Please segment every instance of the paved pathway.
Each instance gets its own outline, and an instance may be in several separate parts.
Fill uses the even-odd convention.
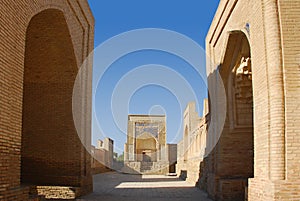
[[[94,177],[94,193],[77,200],[80,201],[94,201],[98,200],[105,201],[212,201],[207,198],[206,194],[192,185],[175,177],[169,176],[139,175],[131,175],[118,173],[112,172],[114,173],[108,173],[96,175]]]

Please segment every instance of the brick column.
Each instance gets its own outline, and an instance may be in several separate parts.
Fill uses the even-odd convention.
[[[265,29],[265,37],[267,53],[267,67],[269,76],[268,77],[270,108],[269,106],[270,118],[270,130],[269,128],[270,136],[270,180],[281,180],[285,179],[285,113],[284,92],[282,55],[281,46],[281,42],[280,23],[278,13],[278,6],[276,0],[263,0],[263,10]]]

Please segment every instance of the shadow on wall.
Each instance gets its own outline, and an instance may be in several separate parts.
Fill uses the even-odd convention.
[[[183,180],[186,180],[187,178],[187,170],[181,170],[180,173],[179,178]]]
[[[226,101],[226,116],[225,123],[220,136],[216,132],[217,128],[211,128],[207,134],[207,146],[204,160],[199,163],[199,175],[198,186],[207,191],[210,197],[216,200],[243,200],[247,199],[247,193],[248,179],[254,177],[254,155],[253,122],[253,105],[252,80],[250,47],[246,37],[242,32],[235,32],[230,35],[223,63],[213,73],[208,76],[210,104],[210,114],[219,114],[219,103]],[[217,83],[219,79],[223,82],[225,90],[225,96],[220,94]],[[219,119],[211,117],[209,125],[214,127],[215,125],[220,126],[220,122],[212,122]]]

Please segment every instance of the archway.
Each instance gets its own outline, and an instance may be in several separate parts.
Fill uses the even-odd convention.
[[[244,200],[247,195],[248,178],[252,178],[254,175],[254,166],[253,121],[253,103],[252,80],[251,54],[250,47],[247,37],[243,32],[239,31],[230,33],[223,62],[220,67],[220,74],[224,84],[227,97],[227,115],[223,131],[215,150],[216,167],[215,172],[216,183],[215,190],[216,188],[217,199],[226,200]]]
[[[155,138],[150,134],[146,133],[144,133],[136,139],[136,147],[137,161],[142,162],[156,162],[157,160],[157,142]]]
[[[85,171],[85,166],[82,167],[82,146],[73,123],[72,108],[72,96],[74,83],[78,69],[74,52],[73,45],[66,21],[62,12],[54,9],[48,9],[38,14],[32,18],[27,29],[24,70],[23,101],[21,165],[21,181],[23,184],[46,185],[80,186],[82,171]]]

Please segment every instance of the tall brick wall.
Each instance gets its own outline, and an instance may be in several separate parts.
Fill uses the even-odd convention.
[[[192,102],[188,104],[183,114],[184,118],[183,125],[186,127],[183,133],[182,140],[178,143],[176,171],[177,175],[186,180],[196,185],[199,179],[199,175],[200,167],[202,161],[204,157],[206,145],[206,139],[208,120],[209,120],[208,116],[207,98],[204,102],[203,113],[204,117],[200,117],[196,111],[195,102]]]
[[[213,151],[216,156],[214,163],[214,169],[209,170],[210,177],[214,182],[214,190],[210,193],[211,197],[221,200],[243,200],[245,196],[245,190],[248,178],[253,177],[253,139],[252,106],[253,102],[252,89],[251,58],[248,40],[247,39],[243,32],[235,32],[230,34],[223,60],[219,68],[219,72],[225,89],[226,97],[218,96],[218,99],[225,99],[227,103],[226,107],[227,113],[224,126],[220,137]],[[218,89],[210,87],[211,91]],[[214,107],[213,103],[212,101],[212,107]]]
[[[227,55],[230,51],[231,35],[239,32],[245,35],[250,45],[252,76],[253,100],[254,170],[254,178],[249,179],[248,194],[247,199],[252,200],[300,200],[299,189],[299,149],[298,130],[299,90],[299,37],[299,21],[300,14],[299,10],[300,2],[296,0],[255,0],[251,1],[241,0],[221,0],[220,4],[207,36],[207,50],[209,61],[207,66],[208,78],[210,93],[215,92],[216,72],[222,71],[227,59],[233,57]],[[204,161],[205,166],[203,170],[207,172],[204,179],[208,183],[204,187],[213,198],[220,200],[234,200],[234,191],[242,192],[241,183],[236,183],[231,180],[232,185],[226,181],[222,181],[222,174],[226,174],[228,160],[225,156],[224,151],[228,152],[228,156],[235,160],[242,159],[236,152],[229,154],[234,150],[227,149],[233,146],[241,147],[241,138],[238,142],[230,132],[230,115],[232,108],[227,96],[227,115],[222,135],[216,147]],[[216,108],[219,103],[210,100],[210,112],[217,112]],[[213,132],[209,134],[207,145],[212,144],[216,137]],[[250,144],[251,138],[243,137],[245,142]],[[235,166],[238,172],[243,171],[242,166]],[[240,130],[238,136],[242,133],[247,133],[248,131]],[[228,82],[221,74],[223,82]],[[225,85],[226,93],[228,94],[227,85]],[[226,125],[229,125],[229,130],[226,131]],[[238,200],[244,200],[241,196]],[[231,172],[236,170],[230,168]]]
[[[27,200],[29,188],[21,186],[21,174],[23,178],[22,182],[41,185],[61,185],[81,187],[77,195],[91,190],[90,161],[88,153],[80,143],[72,119],[72,93],[74,80],[79,68],[83,61],[93,48],[93,30],[94,20],[86,1],[34,0],[9,1],[3,0],[0,6],[1,17],[0,22],[1,29],[0,34],[0,75],[1,79],[0,104],[1,117],[0,126],[0,200]],[[85,73],[86,86],[83,105],[83,111],[87,114],[91,114],[91,67]],[[90,140],[90,115],[82,116],[84,125],[82,135],[88,144]],[[23,163],[21,168],[21,154]]]
[[[299,127],[300,123],[300,118],[299,114],[300,110],[300,102],[299,104],[300,96],[300,76],[299,72],[300,68],[300,22],[299,24],[300,16],[300,1],[280,1],[278,6],[281,25],[281,30],[282,52],[284,58],[283,65],[284,78],[285,92],[285,108],[286,114],[285,118],[286,122],[286,142],[287,146],[286,153],[287,158],[286,159],[286,175],[287,179],[296,180],[300,180],[300,143],[300,135],[299,137],[300,129]]]
[[[27,31],[25,55],[24,87],[23,104],[23,119],[21,153],[21,169],[22,183],[69,185],[79,186],[80,182],[76,176],[80,174],[80,150],[75,147],[80,147],[81,143],[74,127],[72,112],[72,95],[74,83],[77,73],[77,67],[71,40],[68,31],[67,26],[62,12],[55,10],[47,10],[34,17],[31,21]],[[59,178],[61,175],[70,178]]]

